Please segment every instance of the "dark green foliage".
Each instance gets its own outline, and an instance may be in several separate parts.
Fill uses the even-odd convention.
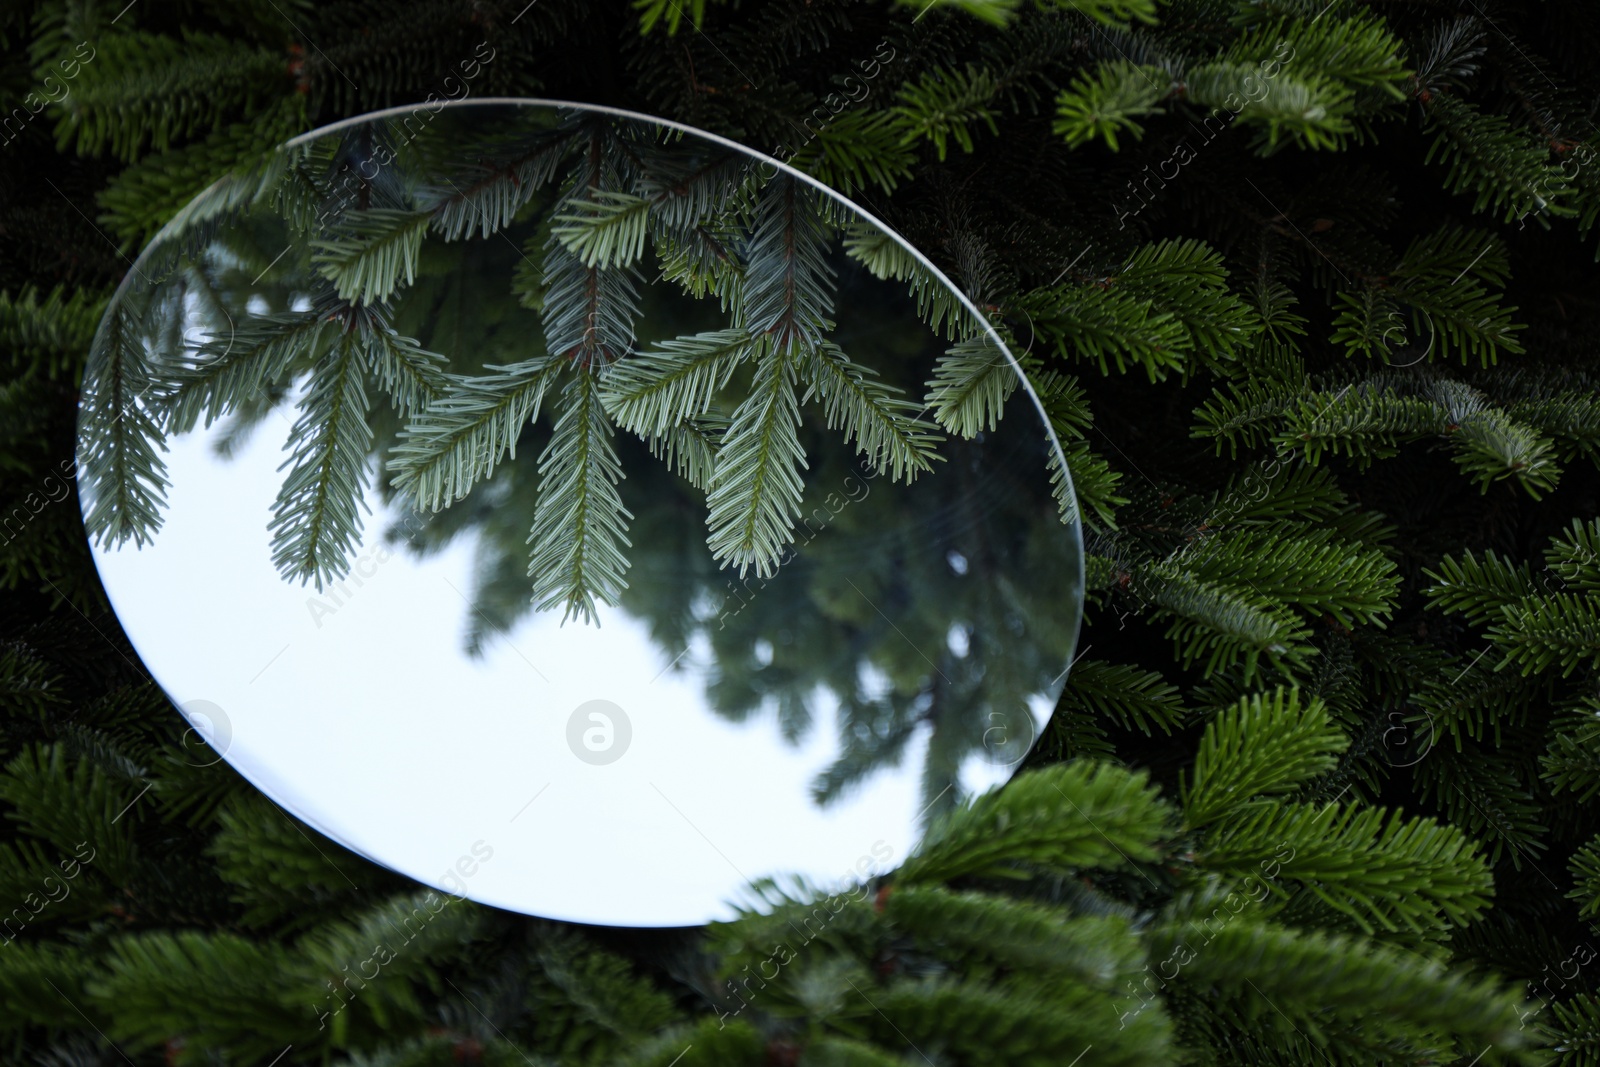
[[[1150,843],[1164,836],[1172,815],[1141,779],[1115,768],[1073,763],[1038,772],[1011,789],[987,796],[931,829],[918,852],[899,871],[899,881],[907,884],[949,880],[964,876],[1005,877],[1027,867],[1068,872],[1077,867],[1114,867],[1133,860],[1154,858]],[[1066,808],[1050,799],[1058,795],[1077,798]]]
[[[1578,0],[1523,4],[1190,0],[722,0],[85,3],[27,0],[0,10],[6,122],[0,158],[0,773],[1,1061],[22,1064],[511,1065],[1326,1064],[1600,1064],[1600,993],[1592,924],[1599,910],[1600,384],[1595,368],[1600,17]],[[398,421],[387,476],[425,512],[459,501],[496,468],[590,489],[582,505],[505,510],[508,541],[541,524],[540,597],[583,611],[585,590],[623,597],[625,531],[612,441],[631,433],[713,498],[723,558],[758,572],[793,520],[794,406],[814,403],[850,447],[898,477],[923,469],[929,440],[987,432],[1018,397],[997,340],[1018,356],[1063,447],[1088,536],[1090,602],[1078,660],[1026,773],[1005,790],[938,817],[932,837],[896,872],[838,893],[767,887],[767,908],[705,932],[608,936],[424,897],[263,802],[172,713],[117,629],[96,579],[72,491],[79,400],[109,446],[85,466],[98,536],[139,540],[159,523],[165,480],[158,437],[217,417],[246,428],[288,375],[313,374],[277,549],[286,573],[335,577],[355,523],[328,492],[364,477],[363,412],[387,396]],[[993,325],[994,334],[884,233],[796,213],[803,186],[560,170],[579,127],[523,138],[494,160],[456,160],[452,183],[333,212],[335,160],[311,153],[271,170],[272,146],[319,123],[445,94],[532,93],[656,112],[789,157],[905,234]],[[281,305],[230,349],[183,353],[150,307],[99,318],[138,245],[175,217],[174,248],[268,191],[315,251],[349,333]],[[817,254],[826,236],[875,277],[901,285],[951,348],[920,395],[896,395],[823,341],[836,281]],[[435,283],[469,235],[494,240],[535,209],[552,217],[524,240],[510,310],[429,308],[484,338],[477,364],[445,368],[408,338],[426,334],[382,301]],[[741,310],[721,328],[632,351],[633,270]],[[486,598],[483,636],[527,606],[526,554],[512,560],[513,600]],[[733,373],[759,375],[759,399],[733,413],[709,404]],[[728,256],[722,212],[754,228],[745,254]],[[544,336],[553,355],[516,350],[504,336]],[[844,761],[818,790],[846,789],[859,763]],[[216,268],[255,278],[273,254]],[[183,370],[153,390],[153,359]],[[615,364],[598,386],[573,368]],[[197,301],[224,286],[187,277]],[[179,210],[220,179],[204,210]],[[110,356],[83,379],[91,344]]]

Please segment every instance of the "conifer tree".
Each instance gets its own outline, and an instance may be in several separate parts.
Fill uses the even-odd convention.
[[[4,9],[0,177],[0,514],[3,886],[11,917],[0,952],[0,1036],[8,1063],[837,1063],[1600,1063],[1600,994],[1591,924],[1600,908],[1600,494],[1595,349],[1597,15],[1582,3],[1163,0],[793,0],[596,3],[567,0],[108,3],[29,0]],[[477,419],[496,440],[523,424],[531,477],[609,479],[602,416],[631,433],[664,430],[648,374],[715,356],[719,337],[683,341],[640,362],[639,392],[599,399],[543,368],[502,363],[462,391],[380,306],[391,285],[426,285],[422,240],[450,246],[517,209],[506,193],[325,215],[329,193],[270,170],[288,136],[427,96],[529,95],[623,106],[709,129],[786,160],[857,199],[934,259],[1017,351],[1063,443],[1089,542],[1091,595],[1078,663],[1026,770],[1002,791],[942,816],[918,854],[864,887],[765,885],[767,907],[707,932],[586,931],[429,896],[324,840],[254,793],[173,716],[109,614],[70,489],[80,395],[139,411],[140,360],[114,381],[82,376],[98,323],[131,259],[173,218],[196,236],[270,188],[318,239],[318,265],[361,340],[315,352],[316,404],[351,396],[353,359],[374,371],[415,448],[418,495],[447,500],[485,473],[451,438]],[[561,349],[574,277],[663,246],[703,202],[648,208],[649,181],[573,180],[533,146],[516,177],[565,199],[522,294]],[[951,349],[926,391],[937,433],[960,439],[993,426],[1012,387],[971,322],[878,233],[838,233],[845,254],[908,292]],[[92,522],[135,537],[160,515],[162,483],[136,419],[112,467],[85,472],[128,490]],[[280,499],[285,569],[313,575],[349,543],[339,523],[312,529],[292,484]],[[748,495],[746,460],[715,481],[731,561],[773,524]],[[545,569],[542,597],[616,588],[622,565],[602,547],[585,584]],[[618,549],[624,517],[614,508],[527,515],[525,530],[592,522]],[[200,379],[172,410],[182,426],[249,382]],[[308,413],[295,456],[365,454]],[[142,353],[160,309],[129,309],[107,338]],[[780,187],[747,208],[758,234],[786,209]],[[861,417],[839,413],[841,432],[895,462]],[[282,397],[263,390],[226,414],[242,427]],[[264,363],[304,355],[259,337]],[[735,331],[772,311],[754,292]],[[782,382],[784,350],[757,354]]]

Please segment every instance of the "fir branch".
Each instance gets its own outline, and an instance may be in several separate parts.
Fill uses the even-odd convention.
[[[1156,0],[1041,0],[1038,5],[1048,10],[1069,11],[1082,15],[1102,24],[1116,24],[1137,20],[1153,24],[1157,16]],[[1017,9],[1023,5],[1023,0],[896,0],[900,5],[918,8],[921,13],[938,8],[956,9],[994,26],[1007,26],[1016,15]]]
[[[1402,101],[1410,94],[1406,91],[1413,75],[1404,62],[1407,47],[1380,15],[1368,10],[1347,7],[1328,12],[1335,17],[1306,19],[1281,18],[1255,26],[1228,50],[1231,58],[1247,61],[1258,61],[1287,54],[1284,62],[1338,80],[1356,91],[1373,91],[1379,100]]]
[[[1320,521],[1332,520],[1346,509],[1347,499],[1331,471],[1326,468],[1284,463],[1275,459],[1243,467],[1219,496],[1204,520],[1203,529],[1220,528],[1232,525],[1268,525],[1293,518]]]
[[[138,310],[125,300],[112,306],[96,336],[82,385],[83,416],[80,427],[83,481],[86,491],[85,527],[97,544],[119,547],[131,539],[140,548],[161,528],[166,487],[165,466],[157,452],[166,450],[157,420],[140,398],[152,387],[152,372]]]
[[[1085,358],[1097,364],[1102,374],[1125,373],[1133,366],[1143,367],[1151,383],[1164,380],[1172,370],[1182,370],[1187,364],[1189,331],[1172,312],[1156,310],[1152,301],[1120,288],[1070,284],[1032,291],[1015,302],[1015,308],[1028,316],[1039,338],[1051,344],[1062,359]]]
[[[432,215],[431,227],[447,241],[464,240],[476,234],[487,237],[510,226],[517,215],[554,176],[571,143],[567,130],[533,136],[525,150],[498,161],[474,163],[462,172],[425,192],[421,198]]]
[[[1252,1014],[1276,1017],[1274,1010],[1292,1012],[1291,1022],[1321,1034],[1329,1016],[1369,1029],[1395,1030],[1423,1041],[1441,1030],[1470,1033],[1472,1048],[1491,1044],[1513,1050],[1526,1044],[1519,1031],[1521,996],[1497,979],[1450,972],[1444,962],[1379,942],[1316,930],[1302,932],[1252,918],[1241,918],[1217,930],[1199,950],[1191,949],[1180,981],[1198,993],[1212,990],[1253,1002]],[[1180,946],[1193,943],[1193,929],[1188,923],[1173,923],[1152,929],[1147,942],[1150,957],[1173,959]]]
[[[634,322],[639,312],[639,276],[635,268],[606,269],[599,266],[587,266],[552,233],[546,245],[543,266],[542,312],[547,350],[585,372],[606,368],[633,350]]]
[[[1247,808],[1219,825],[1196,859],[1201,865],[1224,871],[1253,871],[1263,860],[1291,847],[1292,857],[1280,861],[1277,879],[1293,883],[1328,907],[1350,918],[1366,934],[1377,930],[1442,931],[1474,921],[1487,908],[1493,882],[1486,859],[1478,854],[1479,846],[1462,831],[1429,818],[1403,818],[1401,814],[1357,805],[1273,803]]]
[[[585,267],[612,270],[631,267],[642,255],[650,225],[651,200],[623,192],[599,189],[590,194],[596,199],[572,199],[564,202],[566,213],[555,215],[551,232]]]
[[[918,314],[934,332],[941,332],[948,340],[963,340],[982,332],[986,326],[961,304],[950,287],[936,277],[917,256],[898,240],[882,230],[858,221],[851,225],[843,242],[846,253],[863,264],[877,278],[907,281],[917,305]]]
[[[1143,128],[1135,119],[1159,112],[1155,105],[1169,96],[1174,86],[1170,74],[1159,67],[1134,64],[1126,60],[1117,60],[1096,66],[1092,73],[1086,71],[1076,76],[1069,88],[1062,91],[1056,99],[1056,119],[1051,129],[1073,148],[1099,138],[1114,152],[1119,150],[1117,133],[1124,130],[1136,139],[1142,138]]]
[[[1287,139],[1312,150],[1341,150],[1358,131],[1352,117],[1355,94],[1350,87],[1320,72],[1288,66],[1269,79],[1258,62],[1225,58],[1191,67],[1185,78],[1186,95],[1195,103],[1210,110],[1212,116],[1223,110],[1237,115],[1239,122],[1264,127],[1265,148],[1270,151]],[[1249,92],[1251,84],[1258,87],[1259,92]]]
[[[1434,136],[1424,162],[1439,161],[1446,169],[1443,183],[1450,192],[1473,194],[1473,212],[1488,212],[1506,223],[1528,214],[1558,216],[1572,215],[1575,209],[1566,203],[1574,189],[1559,168],[1549,165],[1547,147],[1515,129],[1503,116],[1483,113],[1477,106],[1447,93],[1433,97],[1427,109],[1428,129]]]
[[[306,1001],[327,987],[327,974],[348,974],[378,954],[375,947],[406,933],[403,950],[386,953],[390,957],[373,977],[362,977],[347,1006],[365,1016],[367,1027],[380,1028],[399,1019],[417,1019],[421,1013],[417,987],[432,983],[440,967],[468,955],[489,924],[487,911],[473,902],[445,896],[432,889],[415,889],[374,901],[339,920],[313,929],[296,940],[292,981]],[[419,912],[428,917],[419,930],[416,916]]]
[[[312,262],[321,275],[333,282],[340,298],[349,303],[368,305],[387,301],[401,286],[409,286],[413,281],[422,244],[432,218],[424,212],[374,208],[366,211],[345,212],[340,219],[340,226],[349,232],[339,236],[312,240]]]
[[[1088,397],[1077,377],[1056,372],[1035,370],[1027,376],[1057,436],[1064,441],[1082,439],[1094,422],[1088,406]]]
[[[1415,765],[1418,793],[1425,803],[1435,804],[1445,817],[1475,838],[1486,850],[1489,863],[1499,864],[1508,856],[1514,870],[1550,847],[1544,839],[1550,829],[1541,819],[1542,809],[1530,795],[1530,775],[1524,772],[1520,757],[1504,757],[1493,751],[1460,745],[1435,747],[1426,758]]]
[[[1557,575],[1562,582],[1593,594],[1600,594],[1600,519],[1592,519],[1586,523],[1574,517],[1566,536],[1553,539],[1544,552],[1546,567]]]
[[[84,983],[99,970],[99,961],[82,949],[50,941],[8,943],[6,964],[0,968],[0,996],[4,997],[8,1010],[0,1026],[14,1038],[29,1023],[67,1032],[82,1025],[85,1018],[82,1008],[62,996],[61,989],[81,989]],[[109,1013],[91,1002],[88,1007],[93,1019],[103,1026],[109,1022]]]
[[[1434,384],[1433,397],[1447,413],[1446,431],[1456,452],[1455,463],[1477,482],[1481,491],[1486,492],[1494,482],[1512,479],[1534,499],[1554,488],[1562,471],[1554,458],[1555,446],[1552,440],[1517,422],[1504,412],[1489,405],[1481,393],[1457,382],[1439,381]]]
[[[1460,557],[1445,556],[1438,565],[1438,570],[1424,570],[1423,574],[1435,583],[1423,589],[1433,606],[1447,614],[1463,613],[1470,622],[1480,624],[1502,616],[1504,609],[1536,594],[1538,590],[1526,565],[1519,565],[1499,556],[1492,550],[1486,550],[1482,556],[1467,552]]]
[[[831,234],[815,194],[793,178],[779,174],[763,188],[752,223],[735,321],[753,335],[762,336],[785,358],[796,358],[813,350],[822,341],[832,309],[835,273],[825,259]]]
[[[786,160],[790,165],[815,177],[847,197],[870,185],[891,194],[901,181],[911,177],[916,156],[914,150],[905,142],[902,127],[891,113],[854,110],[843,113],[819,127],[813,136]]]
[[[1290,410],[1303,390],[1289,383],[1267,382],[1252,379],[1242,382],[1230,381],[1225,383],[1226,395],[1217,387],[1207,402],[1193,411],[1197,422],[1191,436],[1215,438],[1215,452],[1220,455],[1226,441],[1230,459],[1237,457],[1240,447],[1259,448],[1270,440],[1277,419]]]
[[[227,804],[216,815],[217,830],[207,849],[215,859],[218,873],[229,885],[230,898],[244,909],[243,923],[254,928],[282,923],[289,929],[301,929],[331,917],[340,904],[360,903],[364,896],[389,887],[385,875],[349,852],[325,850],[316,844],[299,822],[288,816],[263,796],[244,794]]]
[[[1150,737],[1154,728],[1168,735],[1183,725],[1187,715],[1179,688],[1165,682],[1158,672],[1141,670],[1132,665],[1088,659],[1076,662],[1070,670],[1055,715],[1079,711],[1110,720],[1123,730],[1137,730]]]
[[[1026,1067],[1048,1067],[1065,1063],[1092,1046],[1104,1067],[1134,1067],[1159,1061],[1170,1054],[1171,1021],[1158,1009],[1142,1012],[1120,1029],[1110,1030],[1102,1020],[1090,1018],[1090,1011],[1103,1010],[1097,993],[1079,984],[1060,981],[1046,985],[1031,983],[997,987],[985,982],[933,978],[895,983],[872,999],[875,1003],[864,1020],[885,1041],[903,1040],[917,1048],[930,1046],[950,1049],[961,1062],[991,1062]]]
[[[904,130],[900,141],[908,145],[923,140],[933,141],[940,162],[946,158],[949,141],[953,141],[969,154],[976,148],[971,127],[982,122],[993,136],[998,133],[994,110],[990,105],[1000,90],[993,75],[976,65],[968,64],[963,70],[947,69],[927,72],[918,81],[904,83],[897,93],[897,103],[891,111]]]
[[[727,428],[728,420],[710,415],[684,420],[646,439],[652,454],[701,491],[709,492],[713,484],[717,459]]]
[[[1272,444],[1302,452],[1309,463],[1320,463],[1323,453],[1348,455],[1363,469],[1375,459],[1397,455],[1399,442],[1429,435],[1443,435],[1448,425],[1443,411],[1425,399],[1400,394],[1391,382],[1380,377],[1348,385],[1336,393],[1318,391],[1295,399],[1279,432],[1271,438]]]
[[[676,1002],[645,975],[638,973],[628,960],[601,949],[573,929],[543,923],[537,930],[535,956],[540,978],[527,1000],[532,1010],[546,1015],[567,1014],[606,1037],[646,1039],[681,1020],[682,1014]],[[609,1044],[602,1039],[588,1042],[597,1052]]]
[[[33,837],[50,843],[63,854],[75,854],[83,860],[82,847],[91,840],[90,853],[100,872],[114,884],[128,879],[134,867],[138,817],[121,822],[119,817],[140,794],[141,777],[114,773],[85,758],[70,758],[63,742],[29,745],[11,757],[0,776],[0,799],[11,805],[7,819]]]
[[[883,384],[871,369],[856,363],[831,342],[823,342],[813,350],[810,358],[799,366],[810,387],[800,403],[807,401],[814,391],[824,402],[828,427],[841,429],[876,472],[888,471],[895,480],[913,481],[918,473],[932,471],[932,461],[943,459],[936,453],[936,445],[945,438],[933,432],[935,425],[917,417],[923,409],[897,395],[902,391]]]
[[[1169,559],[1191,579],[1253,593],[1277,603],[1289,604],[1327,615],[1344,627],[1375,622],[1391,614],[1400,589],[1395,564],[1379,550],[1345,544],[1328,529],[1310,530],[1267,527],[1210,534],[1194,541]]]
[[[1564,1067],[1594,1067],[1600,1063],[1600,996],[1581,991],[1568,1001],[1550,1004],[1551,1016],[1539,1029],[1540,1035],[1548,1046],[1560,1051],[1559,1063]]]
[[[1238,812],[1258,796],[1288,792],[1310,778],[1336,767],[1337,755],[1349,747],[1349,740],[1333,725],[1321,700],[1314,696],[1302,707],[1297,690],[1278,688],[1270,694],[1254,694],[1223,710],[1206,728],[1190,775],[1185,776],[1179,788],[1187,826],[1197,828]]]
[[[1590,390],[1575,389],[1547,396],[1517,401],[1506,405],[1505,411],[1516,422],[1542,432],[1556,442],[1564,458],[1584,457],[1600,465],[1600,395]]]
[[[1242,298],[1226,290],[1228,275],[1222,255],[1197,239],[1159,241],[1141,248],[1122,265],[1112,282],[1122,291],[1147,302],[1151,309],[1180,323],[1185,334],[1181,347],[1202,352],[1212,363],[1230,359],[1238,349],[1249,344],[1261,326],[1255,313]]]
[[[1281,668],[1303,666],[1311,650],[1307,640],[1311,633],[1300,618],[1286,606],[1270,602],[1262,596],[1193,577],[1176,564],[1164,563],[1147,568],[1140,574],[1140,587],[1148,590],[1148,599],[1155,605],[1154,620],[1171,619],[1166,635],[1174,641],[1179,659],[1187,667],[1205,658],[1203,671],[1208,677],[1236,660],[1241,665],[1246,682],[1254,676],[1262,656]]]
[[[446,359],[441,355],[421,348],[415,339],[400,335],[387,321],[387,315],[381,311],[372,316],[374,326],[364,334],[369,346],[365,358],[380,387],[389,395],[396,410],[405,415],[415,414],[428,404],[441,398],[450,385],[443,369]]]
[[[647,36],[658,24],[664,26],[668,36],[674,36],[685,22],[698,31],[704,23],[709,3],[725,3],[727,0],[633,0],[633,8],[639,12],[639,33]]]
[[[1173,812],[1148,783],[1146,775],[1103,764],[1075,762],[1032,771],[1013,780],[1006,789],[982,795],[932,825],[915,854],[898,870],[897,886],[939,884],[961,876],[1007,877],[1021,875],[1018,864],[1070,873],[1089,868],[1116,868],[1128,863],[1153,861],[1159,854],[1158,844],[1170,831]]]
[[[1561,677],[1568,677],[1581,668],[1600,669],[1600,601],[1588,596],[1561,593],[1549,596],[1530,598],[1504,608],[1500,619],[1488,628],[1487,636],[1504,654],[1497,669],[1516,667],[1524,675],[1559,667]]]
[[[369,476],[368,456],[374,434],[367,420],[368,402],[363,386],[366,356],[371,344],[365,325],[354,319],[342,324],[343,333],[311,369],[306,393],[286,446],[291,455],[280,468],[292,467],[276,498],[271,523],[273,562],[284,579],[315,583],[317,589],[348,574],[351,555],[358,543],[363,524],[358,509],[370,510],[364,498]]]
[[[110,232],[132,245],[149,241],[164,225],[176,220],[174,231],[184,230],[204,216],[256,202],[278,193],[289,172],[290,161],[278,145],[306,128],[305,97],[296,94],[281,97],[271,108],[251,119],[210,130],[203,141],[149,156],[126,168],[95,196]],[[219,179],[226,185],[197,204],[196,198]]]
[[[108,948],[101,973],[97,974],[91,991],[98,1002],[119,1007],[117,1039],[132,1050],[160,1049],[179,1025],[192,1041],[221,1044],[236,1048],[242,1056],[264,1060],[282,1050],[281,1036],[290,1032],[309,1042],[315,1033],[307,1007],[283,1003],[280,984],[293,965],[293,952],[287,945],[271,942],[259,943],[235,933],[206,934],[194,929],[177,932],[151,931],[117,939]],[[226,996],[233,1010],[221,1016],[199,1009],[209,996]],[[328,997],[309,980],[309,997]]]
[[[1495,672],[1490,663],[1475,655],[1449,663],[1449,673],[1426,679],[1411,697],[1418,711],[1411,722],[1426,723],[1429,736],[1436,738],[1439,732],[1480,741],[1487,737],[1497,746],[1504,743],[1504,728],[1524,726],[1529,708],[1543,705],[1550,699],[1548,682],[1538,679],[1529,680],[1516,675]]]
[[[1440,355],[1456,354],[1465,362],[1475,356],[1483,367],[1495,363],[1501,351],[1514,354],[1524,351],[1514,335],[1525,327],[1511,320],[1517,308],[1489,295],[1484,285],[1504,286],[1508,271],[1503,244],[1493,235],[1446,226],[1414,241],[1392,274],[1396,299],[1411,309],[1413,330],[1425,325],[1442,343]]]
[[[1026,972],[1059,972],[1109,990],[1123,974],[1135,972],[1142,955],[1127,919],[1120,916],[1086,916],[1066,918],[1056,909],[977,892],[953,892],[936,886],[897,886],[887,897],[883,914],[890,922],[919,938],[931,952],[957,963],[969,955],[990,959]]]
[[[105,36],[96,41],[94,61],[83,64],[65,101],[55,136],[59,149],[72,145],[80,155],[108,150],[123,161],[134,161],[146,145],[160,152],[197,133],[212,131],[226,124],[228,117],[253,112],[289,91],[281,54],[217,35],[186,31],[181,39],[139,31]]]
[[[759,347],[748,330],[727,329],[661,341],[654,348],[634,355],[612,367],[602,381],[602,398],[610,415],[623,427],[642,436],[657,436],[682,420],[707,413],[717,392],[726,386],[735,369],[753,355]]]
[[[1323,8],[1310,18],[1279,15],[1251,26],[1215,60],[1190,71],[1194,100],[1236,112],[1242,125],[1263,126],[1257,147],[1269,154],[1287,140],[1312,149],[1338,149],[1370,132],[1370,118],[1391,111],[1407,97],[1411,75],[1403,62],[1405,47],[1379,15],[1358,10],[1347,18]],[[1272,7],[1240,14],[1240,18],[1274,14]]]
[[[1484,44],[1489,30],[1481,19],[1472,15],[1462,15],[1453,20],[1437,23],[1415,73],[1417,84],[1429,95],[1463,90],[1476,73],[1487,50]]]
[[[927,382],[926,406],[932,410],[939,425],[963,438],[972,438],[978,433],[992,430],[997,426],[1007,401],[1019,383],[1020,376],[1008,354],[993,337],[986,333],[959,342],[948,350],[937,362],[934,378]]]
[[[782,545],[790,540],[804,487],[797,469],[807,465],[797,432],[800,424],[794,362],[784,349],[764,345],[749,394],[735,411],[718,453],[707,502],[710,546],[718,563],[738,566],[741,577],[752,567],[761,578],[773,574]]]
[[[1587,697],[1570,706],[1555,720],[1546,751],[1540,759],[1541,776],[1550,786],[1553,794],[1572,793],[1579,802],[1588,803],[1600,792],[1600,697]]]
[[[714,294],[724,312],[741,305],[744,266],[730,250],[737,235],[718,226],[695,225],[680,231],[655,233],[654,242],[662,278],[677,283],[685,294],[699,300]]]
[[[203,413],[207,429],[217,419],[234,412],[268,387],[283,382],[294,368],[308,369],[327,351],[339,329],[330,319],[335,305],[327,303],[304,311],[254,316],[236,324],[227,337],[212,336],[170,372],[168,385],[162,398],[168,433],[184,433],[193,429]]]
[[[1116,510],[1130,499],[1117,491],[1124,474],[1112,469],[1104,457],[1091,451],[1085,441],[1071,441],[1064,446],[1060,462],[1053,454],[1047,461],[1051,476],[1052,491],[1057,501],[1062,520],[1070,524],[1081,520],[1092,529],[1116,529]],[[1082,507],[1088,509],[1087,515],[1081,512]]]
[[[542,398],[561,365],[546,355],[509,365],[486,365],[487,375],[451,377],[449,390],[416,413],[400,434],[388,464],[394,488],[420,507],[435,511],[465,497],[473,485],[488,478],[505,455],[515,456],[516,445],[523,431],[536,420]]]
[[[596,599],[614,606],[627,584],[623,577],[629,565],[622,548],[632,544],[625,533],[632,514],[623,504],[617,486],[624,476],[614,448],[612,428],[601,403],[598,375],[580,367],[571,374],[560,396],[560,410],[550,440],[539,459],[540,480],[535,520],[527,542],[531,545],[528,575],[534,579],[534,601],[539,611],[562,606],[564,620],[577,616],[587,623],[596,619]]]
[[[650,202],[649,217],[656,240],[697,230],[731,235],[738,220],[744,217],[754,202],[763,169],[741,154],[712,148],[687,152],[643,151],[636,144],[630,150],[639,154],[638,173],[633,176],[635,192]]]
[[[1569,858],[1568,867],[1575,884],[1564,896],[1579,903],[1579,917],[1592,918],[1600,914],[1600,835],[1586,844]]]
[[[1356,293],[1339,292],[1335,297],[1340,309],[1334,320],[1330,342],[1345,347],[1347,354],[1359,354],[1367,358],[1386,357],[1391,347],[1389,339],[1397,334],[1405,336],[1397,295],[1387,286],[1368,285]]]
[[[15,294],[0,292],[0,349],[15,367],[39,365],[47,377],[54,379],[73,366],[92,345],[107,303],[105,295],[90,289],[73,289],[59,285],[51,289],[41,301],[39,289],[27,284]]]
[[[1086,521],[1115,529],[1115,509],[1129,501],[1117,491],[1123,476],[1121,472],[1112,470],[1107,460],[1090,449],[1082,435],[1092,424],[1086,396],[1076,377],[1046,371],[1030,374],[1030,380],[1062,448],[1059,459],[1053,452],[1048,461],[1053,488],[1064,522],[1078,519],[1077,507],[1086,506],[1094,515]]]

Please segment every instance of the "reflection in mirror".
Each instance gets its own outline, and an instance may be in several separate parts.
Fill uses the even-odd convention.
[[[229,725],[228,760],[277,801],[340,841],[417,879],[494,904],[559,918],[632,925],[690,924],[725,915],[745,884],[787,871],[824,883],[863,876],[858,858],[904,860],[929,819],[1010,776],[1049,716],[1073,652],[1082,594],[1079,528],[1061,453],[1001,336],[924,260],[864,213],[788,169],[709,136],[623,113],[528,102],[404,110],[330,128],[291,143],[266,167],[208,190],[146,252],[105,316],[84,385],[80,448],[84,510],[108,592],[144,660],[178,705],[215,707]]]

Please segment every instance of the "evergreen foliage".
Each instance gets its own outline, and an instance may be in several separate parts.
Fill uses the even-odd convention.
[[[1600,989],[1591,925],[1600,907],[1600,529],[1595,100],[1600,22],[1587,4],[966,0],[587,3],[574,0],[110,3],[27,0],[0,11],[5,143],[0,145],[0,753],[1,1059],[20,1064],[966,1064],[1600,1064]],[[727,563],[762,573],[792,528],[798,406],[810,405],[876,467],[908,479],[932,461],[931,442],[991,428],[1015,379],[995,358],[997,337],[1017,353],[1062,442],[1088,536],[1091,596],[1080,659],[1027,769],[1008,788],[941,816],[920,852],[864,887],[764,886],[765,906],[706,931],[606,933],[529,920],[417,892],[268,805],[173,716],[109,614],[70,488],[81,477],[98,538],[139,542],[159,526],[166,483],[159,438],[219,417],[244,428],[305,379],[275,546],[285,574],[334,579],[362,517],[342,503],[367,474],[366,412],[386,396],[399,421],[381,477],[425,513],[446,508],[523,450],[537,514],[506,509],[519,593],[579,613],[627,590],[624,547],[652,550],[617,496],[617,439],[633,434],[712,497],[710,535]],[[912,242],[989,319],[993,335],[888,235],[807,211],[797,182],[752,183],[725,160],[692,181],[592,124],[518,134],[493,158],[452,160],[450,185],[349,194],[335,176],[410,135],[404,120],[350,158],[273,152],[292,133],[427,95],[518,93],[625,106],[709,129],[784,158],[850,194]],[[170,219],[179,245],[265,197],[316,247],[327,298],[310,309],[274,305],[271,255],[210,264],[183,283],[202,302],[223,273],[256,286],[271,308],[225,345],[189,350],[133,300],[100,319],[134,252]],[[489,330],[471,368],[440,363],[389,299],[426,286],[470,237],[497,240],[533,211],[553,220],[519,244],[518,313],[540,315],[548,353],[516,356]],[[921,396],[896,394],[826,342],[834,281],[816,255],[824,240],[908,293],[951,348]],[[633,332],[637,280],[657,272],[725,312],[717,328],[641,346]],[[738,412],[708,402],[737,373],[758,383]],[[79,399],[103,448],[73,467]]]

